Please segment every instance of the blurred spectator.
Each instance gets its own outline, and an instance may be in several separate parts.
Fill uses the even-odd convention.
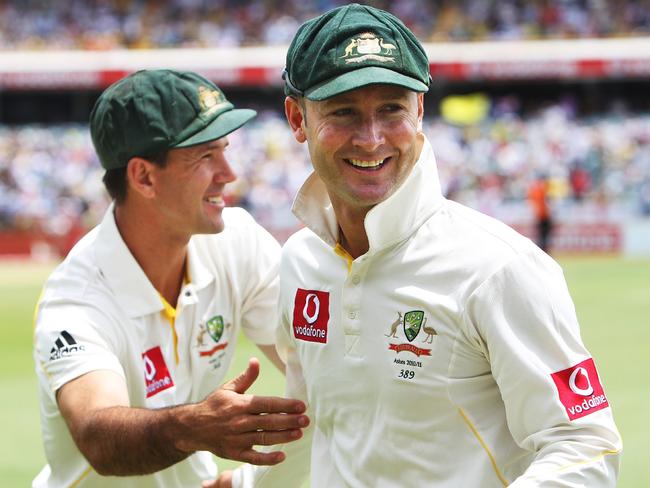
[[[597,118],[580,119],[562,102],[522,118],[512,107],[519,105],[512,96],[502,100],[492,100],[493,113],[475,125],[461,127],[436,119],[425,118],[423,129],[431,142],[437,159],[443,191],[447,196],[506,221],[532,219],[526,203],[529,181],[540,172],[548,174],[552,183],[549,191],[555,205],[563,215],[586,220],[601,217],[634,216],[650,210],[650,115],[603,115]],[[0,228],[37,228],[45,232],[63,234],[76,226],[89,227],[97,222],[108,201],[101,183],[101,168],[95,156],[86,126],[78,125],[0,127]],[[229,203],[245,206],[267,227],[278,230],[292,228],[298,224],[290,212],[293,197],[311,169],[306,147],[294,143],[283,115],[275,112],[263,112],[243,131],[237,131],[230,136],[229,158],[239,179],[227,187]],[[588,185],[578,184],[580,199],[576,199],[575,168],[580,168]]]
[[[528,190],[528,200],[532,208],[535,221],[537,244],[544,252],[549,252],[549,248],[553,225],[553,221],[549,199],[549,182],[547,176],[541,172],[532,182]]]
[[[167,0],[155,2],[148,0],[69,0],[65,2],[45,2],[41,0],[0,0],[0,49],[103,49],[165,47],[266,45],[287,44],[302,22],[320,12],[348,2],[341,0]],[[504,0],[496,1],[474,0],[372,0],[365,2],[393,12],[407,24],[419,38],[425,41],[447,41],[632,36],[648,35],[650,31],[650,7],[647,0],[622,0],[614,2],[574,0]]]
[[[574,163],[569,173],[569,179],[573,198],[577,201],[582,201],[591,184],[589,173],[587,171],[580,163]]]

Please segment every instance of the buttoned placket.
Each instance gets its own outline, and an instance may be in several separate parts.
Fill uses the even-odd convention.
[[[180,361],[175,367],[177,379],[177,393],[181,399],[189,399],[191,395],[191,381],[181,381],[185,378],[191,378],[191,362],[189,356],[192,350],[191,345],[194,330],[197,325],[195,321],[198,299],[195,284],[188,283],[183,286],[179,295],[177,307],[177,313],[175,325],[178,338]]]
[[[355,357],[360,357],[361,353],[358,347],[361,330],[362,313],[361,309],[361,305],[364,288],[364,279],[368,266],[368,256],[363,256],[352,261],[348,269],[348,273],[342,287],[341,306],[341,321],[345,338],[345,352],[346,356]]]

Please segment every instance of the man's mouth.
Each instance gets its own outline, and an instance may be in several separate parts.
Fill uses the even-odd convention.
[[[203,200],[212,205],[218,206],[222,206],[224,205],[224,201],[223,196],[219,195],[217,196],[213,196],[207,197]]]
[[[349,158],[351,159],[344,159],[347,163],[358,168],[370,169],[374,169],[378,168],[388,160],[389,158],[373,160],[367,160],[355,159]]]

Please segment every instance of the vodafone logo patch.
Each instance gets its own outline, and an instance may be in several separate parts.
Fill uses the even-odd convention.
[[[310,342],[327,343],[327,330],[329,319],[329,292],[314,290],[308,290],[297,288],[294,304],[293,322],[294,338]]]
[[[574,366],[552,374],[551,376],[558,390],[559,397],[566,410],[570,420],[580,418],[609,406],[602,387],[600,383],[593,359],[590,358]]]
[[[174,384],[163,357],[160,347],[156,346],[142,354],[144,365],[144,372],[147,395],[145,396],[148,398],[160,392],[174,386]]]

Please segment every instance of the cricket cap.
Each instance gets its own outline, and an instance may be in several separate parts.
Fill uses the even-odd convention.
[[[218,139],[236,130],[254,117],[257,112],[249,109],[235,109],[216,85],[202,76],[192,72],[182,72],[171,70],[142,70],[129,75],[110,86],[100,95],[90,115],[90,130],[93,143],[103,167],[107,170],[125,167],[132,157],[150,157],[169,149],[188,147]]]
[[[400,86],[416,92],[427,92],[430,84],[429,63],[426,53],[414,34],[398,19],[388,12],[367,5],[349,4],[329,11],[302,24],[295,36],[288,50],[283,78],[285,82],[285,95],[302,96],[312,100],[324,100],[348,91],[372,84],[388,84]]]

